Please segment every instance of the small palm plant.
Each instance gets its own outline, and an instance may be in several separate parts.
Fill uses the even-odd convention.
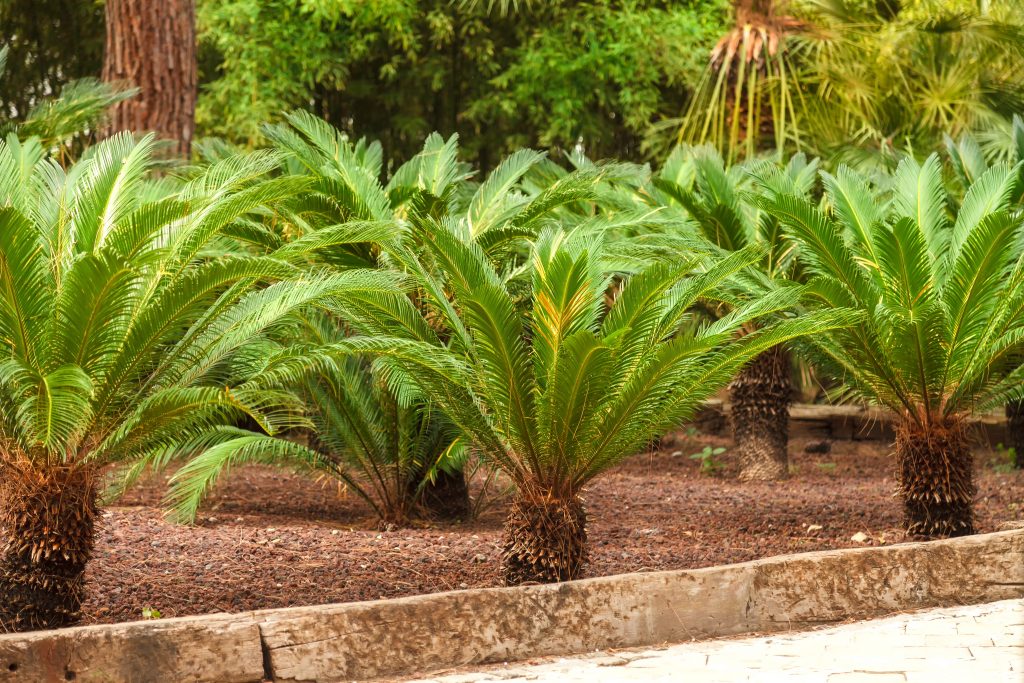
[[[786,280],[797,276],[791,246],[782,234],[777,220],[770,214],[759,209],[754,199],[756,194],[788,188],[801,195],[807,195],[815,185],[817,164],[806,160],[802,154],[795,155],[784,168],[767,163],[736,165],[726,169],[720,156],[710,147],[698,148],[678,147],[670,156],[660,173],[653,178],[652,200],[658,203],[685,208],[703,237],[726,252],[739,250],[754,244],[764,245],[763,257],[758,269],[770,279]],[[741,479],[776,480],[788,477],[789,408],[793,392],[791,357],[785,346],[779,345],[764,352],[745,365],[729,385],[733,435],[741,465]],[[747,283],[759,289],[757,280]]]
[[[45,156],[38,140],[0,142],[0,539],[0,631],[59,627],[77,620],[84,589],[83,574],[93,548],[98,491],[106,466],[144,463],[176,453],[185,444],[213,444],[200,438],[248,417],[264,432],[220,439],[216,446],[233,451],[258,446],[270,452],[289,448],[266,435],[293,425],[294,400],[284,392],[250,389],[236,362],[279,320],[315,302],[350,291],[394,289],[390,280],[382,273],[304,274],[284,258],[233,256],[231,227],[245,216],[294,193],[302,187],[292,179],[266,180],[266,175],[279,161],[267,153],[228,159],[185,184],[151,179],[153,137],[135,141],[126,133],[102,142],[66,171]]]
[[[968,191],[973,182],[983,176],[992,166],[991,160],[1004,161],[1014,164],[1019,176],[1012,198],[1018,209],[1024,208],[1024,164],[1019,163],[1024,157],[1024,120],[1015,114],[1011,124],[1006,127],[1005,135],[990,135],[981,144],[971,133],[965,133],[956,141],[946,137],[946,149],[954,172],[959,198]],[[1024,469],[1024,400],[1010,400],[1005,407],[1007,422],[1007,446],[1014,455],[1013,464],[1018,468]]]
[[[428,314],[443,319],[451,338],[429,342],[396,335],[348,339],[338,350],[374,353],[389,380],[400,386],[410,383],[431,401],[460,429],[471,449],[507,475],[518,490],[506,522],[502,569],[508,584],[567,580],[582,576],[588,555],[585,507],[580,493],[589,481],[674,426],[758,353],[799,335],[825,330],[850,318],[833,311],[763,326],[737,340],[736,334],[745,323],[765,319],[793,305],[800,288],[785,287],[701,327],[681,325],[693,303],[760,257],[756,247],[736,252],[691,279],[686,277],[691,265],[656,264],[626,279],[610,308],[605,305],[606,284],[601,243],[578,232],[574,237],[551,227],[540,234],[529,254],[529,299],[517,300],[510,291],[508,273],[494,266],[479,245],[442,223],[422,222],[423,241],[443,280],[441,284],[404,256],[427,299]],[[411,305],[394,317],[405,325],[416,318]]]
[[[275,368],[294,359],[295,349],[310,348],[314,359],[317,348],[341,342],[348,335],[332,315],[307,311],[285,324],[272,340],[248,358],[250,383],[243,385],[248,391],[293,390],[302,401],[302,412],[308,417],[310,429],[304,431],[308,445],[297,439],[287,449],[276,453],[252,447],[241,451],[214,447],[188,457],[188,461],[172,475],[165,503],[180,522],[193,522],[203,499],[230,469],[251,462],[295,467],[302,471],[338,481],[370,506],[382,528],[408,525],[415,516],[428,484],[449,478],[463,482],[462,471],[450,472],[462,466],[462,449],[451,426],[421,398],[396,394],[365,359],[354,357],[281,375]],[[451,492],[442,509],[430,511],[451,518],[465,518],[471,509],[467,488]],[[379,303],[386,297],[378,291],[368,298]],[[241,434],[237,429],[220,429],[220,435]],[[352,297],[347,305],[358,306]]]
[[[284,156],[286,173],[309,180],[311,190],[282,204],[269,222],[291,246],[309,245],[318,263],[338,269],[360,265],[406,268],[424,252],[422,233],[410,229],[424,222],[442,221],[458,228],[511,274],[520,270],[525,244],[551,219],[582,224],[592,221],[603,181],[621,169],[581,161],[577,170],[570,173],[546,161],[543,153],[520,149],[479,182],[471,181],[471,168],[458,160],[458,139],[429,135],[421,152],[398,168],[387,183],[382,182],[381,146],[362,140],[354,142],[322,120],[302,111],[288,114],[286,123],[267,128],[267,135]],[[422,415],[424,433],[436,433],[441,416],[418,400],[403,399],[366,377],[376,397],[360,403],[371,414],[345,409],[346,392],[328,390],[306,395],[311,417],[321,428],[321,452],[351,466],[359,490],[364,490],[386,523],[402,522],[417,503],[434,516],[464,520],[470,512],[469,490],[461,465],[461,443],[416,442],[426,450],[404,450],[385,445],[369,449],[367,440],[346,441],[342,433],[352,436],[352,425],[344,426],[336,418],[360,416],[382,435],[406,430],[393,420],[410,419],[408,411]],[[452,336],[443,319],[428,312],[425,326],[395,329],[383,324],[381,312],[397,304],[379,299],[358,301],[351,297],[345,304],[348,323],[363,334],[401,334],[430,343]],[[194,514],[195,498],[184,491],[204,486],[189,470],[179,473],[184,515]],[[346,384],[351,378],[356,366],[323,368],[319,383]],[[341,333],[320,324],[314,334],[317,344]],[[197,461],[192,469],[216,476],[217,468],[208,460],[208,467]],[[423,259],[423,277],[433,279],[436,262]],[[424,292],[412,292],[412,302],[424,302]],[[407,493],[397,484],[407,478]],[[267,248],[277,243],[263,240]]]
[[[898,491],[903,500],[907,532],[932,537],[973,533],[972,499],[975,492],[966,418],[972,411],[988,409],[1024,397],[1024,369],[1016,362],[1024,346],[1024,242],[1020,216],[1009,207],[1017,181],[1017,169],[997,163],[970,185],[954,221],[949,222],[939,160],[934,154],[923,164],[904,159],[893,178],[891,197],[879,197],[859,175],[842,166],[834,177],[825,175],[827,208],[823,211],[802,196],[782,195],[764,198],[763,206],[778,217],[800,249],[800,257],[814,275],[807,294],[822,307],[856,307],[866,314],[862,325],[809,338],[820,363],[862,397],[888,407],[897,414],[896,445]]]

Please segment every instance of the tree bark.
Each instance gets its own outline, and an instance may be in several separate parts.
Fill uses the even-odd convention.
[[[931,538],[969,535],[974,533],[973,512],[973,499],[975,492],[973,477],[973,460],[964,426],[960,421],[935,421],[925,427],[909,419],[898,424],[896,432],[897,492],[903,500],[906,530],[909,534]]]
[[[587,517],[583,501],[577,496],[568,501],[548,496],[529,495],[521,493],[513,502],[504,529],[502,568],[506,584],[511,586],[529,583],[551,583],[581,578],[588,562]]]
[[[0,552],[0,631],[18,631],[59,628],[78,622],[84,591],[84,573],[93,549],[97,510],[95,475],[90,469],[78,467],[37,467],[26,463],[19,466],[5,467],[0,475],[0,538],[4,539]]]
[[[176,142],[175,152],[184,157],[189,155],[194,129],[194,119],[197,90],[197,73],[194,0],[106,0],[106,38],[104,58],[103,79],[109,82],[126,82],[141,89],[137,96],[116,105],[111,113],[108,134],[126,130],[138,132],[153,131],[163,138]]]
[[[778,480],[788,477],[788,422],[792,391],[789,354],[782,346],[776,346],[761,354],[748,363],[730,385],[731,418],[734,438],[741,467],[740,478],[746,480]]]
[[[1016,401],[1007,404],[1005,409],[1007,420],[1007,448],[1013,449],[1014,453],[1014,464],[1016,468],[1024,469],[1024,401]]]

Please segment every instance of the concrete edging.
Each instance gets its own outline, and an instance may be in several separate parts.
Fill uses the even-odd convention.
[[[191,617],[0,636],[0,681],[217,681],[245,683],[266,678],[276,681],[339,681],[416,673],[452,667],[619,647],[645,646],[699,638],[802,628],[854,618],[868,618],[900,610],[988,602],[1024,596],[1024,529],[941,541],[789,555],[732,565],[693,570],[629,574],[553,585],[469,590],[388,600]]]
[[[826,405],[795,403],[790,408],[790,427],[792,432],[801,433],[823,439],[891,442],[894,438],[894,416],[891,411],[878,407],[865,407],[853,405]],[[706,402],[690,421],[691,425],[708,434],[721,434],[727,432],[731,407],[726,401],[713,399]],[[1006,418],[994,412],[971,416],[970,421],[974,436],[983,443],[993,445],[1006,442]]]

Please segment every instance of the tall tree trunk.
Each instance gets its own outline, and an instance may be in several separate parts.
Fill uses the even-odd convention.
[[[0,631],[19,631],[57,628],[75,623],[79,618],[84,589],[84,572],[93,549],[96,512],[96,480],[92,470],[78,467],[38,468],[28,464],[4,468],[0,488],[0,537],[4,541],[0,551]]]
[[[747,364],[729,386],[733,434],[741,467],[740,479],[748,480],[778,480],[788,477],[788,424],[792,390],[789,353],[781,346],[776,346],[759,355]]]
[[[586,524],[587,515],[583,502],[578,496],[565,500],[547,495],[521,493],[513,502],[505,524],[502,557],[502,567],[506,584],[511,586],[527,583],[551,583],[582,578],[588,559],[588,550]]]
[[[937,422],[925,427],[910,420],[904,420],[896,428],[897,490],[903,501],[906,531],[910,534],[932,538],[968,535],[974,533],[972,504],[975,491],[973,476],[973,460],[964,425],[958,421]]]
[[[126,82],[141,89],[139,95],[116,105],[111,113],[109,132],[125,131],[155,131],[159,136],[177,142],[177,154],[188,157],[193,136],[197,80],[194,0],[106,0],[106,35],[103,80],[113,82]]]
[[[1014,453],[1014,465],[1018,468],[1024,469],[1024,400],[1008,403],[1005,408],[1007,420],[1007,448],[1013,449]]]

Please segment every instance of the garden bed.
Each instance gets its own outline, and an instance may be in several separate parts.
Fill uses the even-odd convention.
[[[271,468],[251,467],[235,471],[207,502],[195,529],[166,522],[158,505],[163,483],[150,481],[104,512],[94,559],[88,570],[89,593],[84,623],[116,622],[142,618],[144,609],[154,609],[166,617],[385,598],[500,585],[499,548],[505,502],[497,499],[477,521],[463,525],[423,523],[416,528],[381,532],[367,507],[354,497],[340,494],[336,486]],[[887,444],[875,441],[832,441],[829,454],[804,453],[804,447],[819,440],[815,434],[796,434],[790,446],[795,476],[782,484],[737,482],[729,451],[717,457],[725,467],[718,477],[700,474],[698,461],[687,457],[707,445],[728,447],[727,437],[684,436],[667,451],[637,455],[594,483],[587,493],[592,551],[589,576],[719,565],[796,552],[889,544],[908,540],[900,530],[900,502],[893,498],[892,460]],[[1024,518],[1024,472],[1006,470],[1004,453],[985,448],[977,450],[977,531],[994,531],[1004,521]],[[859,531],[868,537],[863,543],[851,540]]]

